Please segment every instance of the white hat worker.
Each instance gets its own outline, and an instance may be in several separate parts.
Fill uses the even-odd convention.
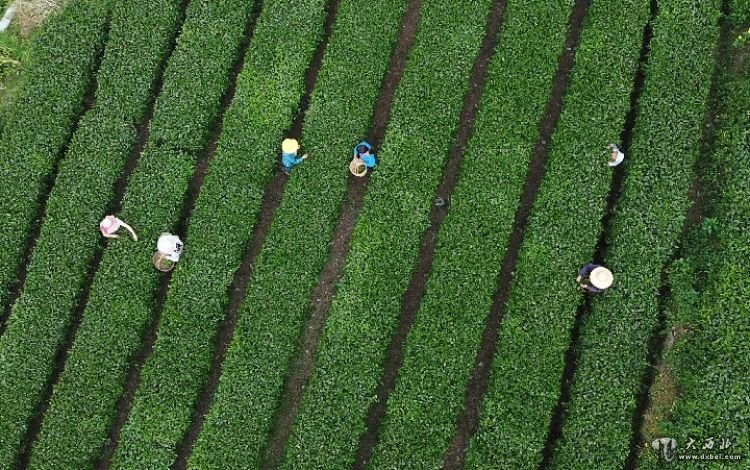
[[[613,275],[610,270],[604,267],[598,267],[591,271],[589,278],[590,281],[593,286],[599,289],[605,289],[611,286],[613,282]]]
[[[182,252],[183,244],[178,236],[167,233],[162,233],[157,242],[157,250],[164,255],[168,259],[176,263],[179,259]]]

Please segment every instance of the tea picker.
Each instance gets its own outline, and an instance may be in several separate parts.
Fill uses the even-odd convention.
[[[618,148],[616,144],[608,144],[607,148],[611,150],[610,158],[607,163],[610,167],[615,167],[619,165],[623,161],[625,156],[623,152]]]
[[[349,166],[350,171],[354,176],[361,177],[365,176],[369,170],[372,170],[376,165],[376,156],[371,153],[372,147],[368,142],[362,141],[355,146],[353,150],[353,158]]]
[[[282,151],[281,161],[283,170],[287,175],[291,174],[293,167],[299,164],[308,157],[306,153],[300,157],[296,154],[300,148],[298,141],[294,139],[288,138],[283,140],[281,145]]]
[[[595,293],[601,292],[611,286],[613,282],[613,274],[605,267],[592,263],[588,263],[580,269],[576,280],[584,291]]]
[[[99,223],[99,230],[105,238],[120,238],[116,233],[120,227],[123,227],[130,232],[132,238],[136,241],[139,239],[133,229],[125,222],[113,215],[108,215]]]
[[[162,233],[157,242],[157,250],[152,257],[153,265],[160,271],[165,272],[170,271],[179,260],[182,253],[183,244],[178,236],[167,233]]]

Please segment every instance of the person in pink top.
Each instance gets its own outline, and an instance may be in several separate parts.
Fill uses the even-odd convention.
[[[123,221],[113,215],[108,215],[101,221],[99,227],[100,231],[104,237],[109,238],[118,238],[119,236],[115,234],[121,226],[128,230],[135,241],[139,240],[138,239],[137,235],[131,227]]]

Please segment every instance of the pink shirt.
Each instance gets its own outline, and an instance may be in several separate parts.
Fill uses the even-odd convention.
[[[100,223],[100,230],[103,235],[109,235],[113,234],[120,228],[121,224],[121,220],[116,217],[112,215],[107,215]],[[105,221],[109,221],[110,224],[107,228]]]

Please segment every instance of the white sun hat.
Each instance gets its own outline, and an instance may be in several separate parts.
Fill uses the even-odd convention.
[[[282,142],[282,149],[283,153],[294,153],[298,151],[300,147],[300,146],[297,140],[288,138],[289,139],[284,139]]]
[[[594,269],[590,274],[589,278],[592,285],[597,288],[601,289],[605,289],[611,286],[613,282],[613,274],[606,268],[600,266]]]
[[[157,241],[157,250],[163,254],[169,259],[174,262],[177,262],[182,252],[183,243],[178,236],[163,232]]]

